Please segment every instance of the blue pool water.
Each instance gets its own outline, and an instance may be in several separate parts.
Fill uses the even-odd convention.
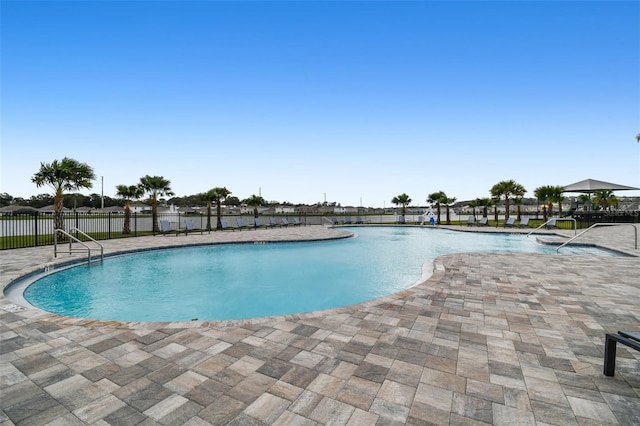
[[[317,242],[297,242],[293,243],[218,245],[156,250],[105,259],[104,263],[83,264],[44,276],[30,285],[24,292],[25,299],[39,308],[62,315],[105,320],[136,321],[171,321],[239,319],[306,312],[349,305],[378,298],[408,288],[421,278],[423,264],[440,255],[454,252],[485,251],[555,253],[555,247],[542,245],[522,235],[469,233],[429,228],[362,227],[349,229],[358,234],[356,238]],[[607,254],[596,249],[582,248],[567,248],[563,254]]]

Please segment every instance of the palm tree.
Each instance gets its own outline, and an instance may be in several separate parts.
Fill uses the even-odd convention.
[[[54,223],[55,229],[64,229],[63,209],[64,191],[69,191],[78,190],[83,188],[88,189],[92,187],[91,181],[95,179],[95,175],[93,169],[85,163],[82,163],[72,158],[64,157],[61,161],[55,160],[51,164],[41,163],[39,171],[32,176],[32,181],[38,187],[48,185],[54,189]],[[56,234],[56,240],[58,240],[57,232]]]
[[[395,197],[391,200],[392,203],[396,205],[401,205],[402,207],[401,211],[402,215],[400,219],[400,223],[404,223],[404,218],[406,210],[406,206],[410,204],[412,200],[411,199],[407,194],[403,193]]]
[[[468,205],[468,206],[472,208],[472,214],[475,219],[476,213],[476,208],[480,206],[480,200],[481,199],[477,198],[476,199],[469,202]]]
[[[161,176],[152,176],[146,175],[140,179],[140,186],[143,190],[145,192],[149,194],[152,208],[152,212],[153,232],[155,233],[159,232],[159,229],[157,219],[157,213],[158,197],[169,196],[174,195],[170,187],[170,181]]]
[[[130,205],[132,200],[136,200],[140,198],[144,195],[144,189],[139,185],[117,185],[116,188],[117,192],[116,195],[124,199],[125,203],[125,214],[123,228],[123,234],[131,234],[130,221],[131,212]]]
[[[446,224],[449,225],[451,224],[450,217],[450,206],[456,202],[456,198],[455,197],[451,198],[445,196],[442,201],[446,208]]]
[[[595,191],[593,201],[596,206],[606,210],[616,206],[619,204],[618,198],[614,195],[612,190],[602,190],[598,191]]]
[[[565,197],[563,196],[564,188],[561,186],[550,186],[549,191],[549,198],[551,210],[552,212],[552,204],[557,202],[558,206],[558,216],[562,216],[562,203]]]
[[[516,204],[517,208],[517,220],[521,220],[521,206],[524,196],[527,192],[523,185],[519,184],[516,184],[514,188],[513,194],[514,198],[514,204]]]
[[[517,194],[523,191],[525,192],[524,187],[513,180],[509,180],[505,181],[502,181],[496,184],[491,188],[490,192],[492,196],[498,201],[504,196],[505,208],[505,219],[508,219],[510,214],[510,200],[512,196],[517,196]]]
[[[207,207],[207,217],[206,230],[209,231],[211,230],[211,209],[212,203],[215,199],[216,195],[216,192],[212,189],[204,193],[200,194],[200,198],[204,201]]]
[[[490,198],[478,198],[476,200],[478,207],[482,207],[483,209],[483,217],[487,217],[488,213],[488,208],[492,206],[495,202]]]
[[[547,204],[549,201],[551,194],[551,186],[542,186],[534,189],[534,195],[542,205],[543,211],[543,217],[545,223],[548,216],[547,208]]]
[[[441,213],[441,209],[440,211],[441,204],[445,204],[445,201],[447,198],[446,194],[442,191],[438,191],[428,195],[426,201],[432,205],[435,205],[437,211],[437,215],[438,223],[440,223]]]
[[[254,218],[258,218],[258,208],[262,205],[266,204],[266,202],[263,197],[254,194],[249,197],[245,201],[246,204],[253,207],[254,211]]]
[[[208,192],[211,192],[212,200],[216,203],[217,223],[216,227],[218,230],[222,229],[221,214],[221,208],[222,202],[232,193],[225,187],[216,187]]]

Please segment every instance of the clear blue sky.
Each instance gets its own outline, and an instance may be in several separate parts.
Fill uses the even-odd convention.
[[[41,163],[68,156],[91,165],[98,177],[91,192],[101,193],[100,175],[104,177],[104,195],[114,196],[116,184],[135,184],[145,174],[165,176],[178,196],[190,195],[223,185],[241,199],[260,192],[268,200],[310,203],[335,200],[343,205],[390,206],[392,197],[406,192],[416,205],[423,205],[428,194],[441,191],[460,200],[489,196],[489,189],[500,180],[514,179],[530,192],[541,185],[565,185],[588,178],[640,187],[640,145],[634,138],[640,131],[640,1],[553,2],[497,1],[448,2],[286,1],[282,2],[150,1],[1,1],[1,192],[23,197],[51,191],[30,182]],[[640,195],[638,190],[617,195]]]

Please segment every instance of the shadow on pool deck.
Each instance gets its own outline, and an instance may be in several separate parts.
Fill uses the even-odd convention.
[[[472,253],[446,255],[437,259],[443,266],[428,281],[398,294],[361,305],[318,313],[233,323],[109,323],[59,317],[34,309],[22,309],[3,298],[0,302],[1,370],[1,424],[141,424],[326,424],[500,424],[636,424],[640,422],[640,354],[619,347],[615,378],[602,375],[604,332],[640,328],[640,258]],[[282,240],[329,238],[338,232],[321,226],[179,237],[149,237],[105,242],[108,251],[181,243],[207,243],[215,241]],[[51,261],[52,247],[0,252],[0,283],[4,288],[11,280]],[[602,229],[607,244],[633,252],[627,233],[618,229]]]

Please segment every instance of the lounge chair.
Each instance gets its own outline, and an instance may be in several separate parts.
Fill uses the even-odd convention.
[[[488,224],[488,217],[482,217],[478,222],[477,226],[487,226]]]
[[[622,331],[618,331],[618,333],[609,333],[605,334],[604,368],[603,369],[604,376],[614,376],[615,372],[616,350],[616,345],[618,342],[638,351],[640,351],[640,332]]]
[[[347,224],[352,224],[352,220],[350,215],[346,216],[345,217],[344,223]]]
[[[228,221],[225,219],[221,219],[221,222],[222,230],[228,230],[235,231],[235,229],[230,227],[229,228]]]
[[[357,216],[356,219],[356,224],[363,224],[363,220],[362,220],[361,216]]]
[[[335,216],[331,218],[331,221],[334,226],[339,224],[339,221],[338,220]]]
[[[202,236],[203,233],[203,229],[195,227],[192,219],[185,219],[185,235],[188,235],[188,233],[193,232],[200,232]]]
[[[518,227],[523,228],[528,227],[529,217],[525,217],[521,219],[519,225],[518,223]]]
[[[270,223],[269,227],[280,227],[280,225],[279,225],[274,217],[270,217]]]
[[[293,226],[301,226],[302,224],[299,218],[295,216]]]
[[[287,227],[290,225],[290,224],[287,218],[283,218],[281,219],[282,225],[282,226]]]
[[[237,225],[237,229],[241,230],[244,229],[251,229],[252,227],[248,225],[245,225],[243,221],[243,218],[239,217],[237,217],[236,220]]]
[[[505,221],[504,226],[505,227],[514,227],[516,218],[515,216],[511,216]]]
[[[473,226],[475,223],[475,217],[473,216],[469,216],[467,221],[467,225],[469,226]]]
[[[424,216],[420,215],[421,216],[418,216],[417,224],[422,226],[423,225],[425,224],[425,220]]]
[[[547,222],[545,226],[547,230],[548,229],[557,228],[556,220],[558,220],[554,217],[553,217],[551,218],[550,218],[548,222]]]
[[[256,229],[259,228],[266,228],[269,226],[267,225],[262,223],[262,222],[261,218],[257,217],[259,218],[255,218],[255,221],[254,226]]]
[[[179,230],[176,230],[172,229],[171,224],[168,220],[160,220],[161,233],[164,235],[171,234],[175,234],[176,236],[181,233]]]

